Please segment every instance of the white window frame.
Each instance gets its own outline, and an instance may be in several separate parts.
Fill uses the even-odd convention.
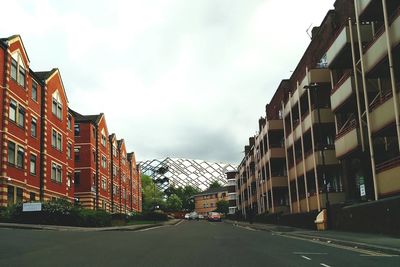
[[[60,132],[53,128],[52,130],[52,134],[51,138],[52,142],[52,147],[57,150],[62,151],[63,137],[63,136]],[[55,140],[53,139],[54,135],[55,132]]]
[[[51,169],[51,180],[58,183],[62,183],[62,166],[59,164],[55,162],[52,162]]]

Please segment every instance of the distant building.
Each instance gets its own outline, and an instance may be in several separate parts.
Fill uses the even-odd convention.
[[[213,211],[216,210],[218,201],[223,200],[228,201],[228,188],[226,187],[223,187],[219,188],[215,188],[206,190],[200,193],[193,196],[195,205],[195,211],[199,214],[203,215],[207,215],[208,213]]]

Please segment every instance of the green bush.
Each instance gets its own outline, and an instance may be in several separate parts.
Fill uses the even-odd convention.
[[[111,218],[112,218],[110,214],[103,210],[97,210],[79,209],[76,214],[75,221],[75,225],[77,226],[94,227],[98,227],[111,226]]]

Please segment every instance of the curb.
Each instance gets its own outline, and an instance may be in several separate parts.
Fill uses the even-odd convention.
[[[245,224],[238,222],[231,221],[227,221],[226,223],[234,225],[244,226],[252,228],[252,229],[270,232],[276,235],[284,236],[289,237],[295,237],[305,239],[312,241],[317,241],[325,243],[334,244],[360,249],[369,250],[375,252],[389,254],[400,255],[400,249],[396,248],[377,245],[347,240],[337,239],[336,238],[324,237],[317,235],[308,234],[300,233],[296,233],[295,230],[290,232],[290,231],[286,232],[276,231],[255,225],[249,224]]]
[[[94,232],[117,231],[133,231],[151,228],[163,226],[172,226],[177,224],[183,220],[178,220],[175,222],[169,223],[168,221],[163,223],[151,224],[136,225],[116,227],[103,227],[105,228],[97,227],[80,227],[68,226],[46,225],[39,225],[8,223],[0,223],[0,228],[15,229],[37,230],[50,231],[58,231],[63,232],[61,231],[80,232]]]

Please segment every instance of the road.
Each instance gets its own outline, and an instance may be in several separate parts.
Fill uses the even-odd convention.
[[[212,223],[204,221],[186,221],[174,226],[168,226],[132,232],[127,231],[99,232],[65,232],[11,229],[0,229],[0,266],[151,266],[318,266],[322,267],[335,266],[400,266],[400,257],[377,254],[352,248],[338,248],[329,243],[325,245],[299,239],[277,235],[270,232],[253,230],[224,223]]]

